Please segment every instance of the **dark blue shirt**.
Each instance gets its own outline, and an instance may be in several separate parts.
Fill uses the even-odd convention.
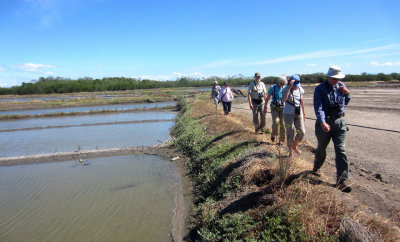
[[[346,87],[344,83],[340,82],[336,85],[332,86],[327,80],[316,87],[314,93],[314,109],[317,119],[321,123],[326,122],[327,116],[334,116],[343,115],[345,111],[345,105],[349,104],[350,99],[350,95],[344,95],[339,89],[339,84]]]

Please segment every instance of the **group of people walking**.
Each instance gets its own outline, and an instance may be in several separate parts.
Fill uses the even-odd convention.
[[[223,107],[225,116],[226,115],[230,115],[229,114],[231,111],[232,99],[233,101],[234,96],[232,91],[229,86],[227,82],[224,82],[224,84],[222,88],[219,86],[217,81],[215,81],[213,86],[212,89],[212,98],[216,107],[217,111],[219,107],[219,103],[222,102]]]
[[[271,141],[275,142],[279,133],[279,139],[278,144],[282,144],[284,141],[286,133],[288,148],[289,146],[289,157],[293,157],[293,152],[300,153],[300,151],[297,147],[298,143],[302,140],[305,134],[305,113],[303,99],[304,93],[304,89],[301,87],[299,75],[291,75],[287,83],[287,78],[283,75],[278,79],[278,83],[270,87],[267,93],[265,85],[261,80],[260,74],[257,71],[254,78],[256,79],[248,86],[248,99],[250,108],[253,114],[253,122],[255,130],[255,133],[264,134],[265,123],[269,100],[271,99],[270,110],[271,108],[272,124],[272,128]]]
[[[289,151],[289,157],[292,158],[295,153],[300,154],[301,152],[298,147],[299,142],[301,142],[305,134],[305,115],[304,96],[305,92],[301,85],[301,80],[299,75],[295,74],[288,78],[283,75],[279,77],[278,82],[267,90],[266,85],[262,82],[260,73],[256,72],[253,80],[248,87],[248,98],[249,106],[252,111],[254,129],[256,134],[264,134],[267,109],[270,98],[271,100],[270,106],[272,119],[272,126],[271,141],[281,144],[285,141],[285,135]],[[345,182],[348,180],[349,168],[347,157],[345,151],[345,138],[348,131],[347,125],[344,119],[345,111],[345,107],[350,101],[350,92],[346,86],[341,80],[345,77],[339,66],[334,65],[330,67],[326,74],[327,80],[317,86],[314,91],[314,111],[317,118],[315,125],[315,133],[318,143],[315,155],[313,173],[314,175],[319,176],[319,170],[323,164],[326,158],[326,149],[331,139],[334,144],[337,181],[337,184],[340,189],[347,192],[351,191],[351,187]],[[220,101],[222,101],[225,115],[230,114],[233,97],[233,94],[226,81],[221,89],[216,81],[212,90],[212,96],[217,109]]]

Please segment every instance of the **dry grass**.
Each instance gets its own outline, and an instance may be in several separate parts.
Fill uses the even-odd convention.
[[[341,219],[347,212],[346,207],[337,198],[337,192],[324,186],[318,186],[310,184],[307,180],[296,180],[292,185],[278,191],[278,203],[282,206],[286,207],[296,212],[302,224],[304,225],[306,234],[310,236],[334,235],[339,231]]]
[[[203,124],[208,134],[222,138],[214,143],[223,142],[253,141],[258,144],[240,155],[222,164],[220,168],[222,171],[232,169],[228,174],[228,179],[240,174],[242,178],[240,187],[222,200],[203,204],[202,209],[206,220],[211,220],[217,217],[218,212],[244,198],[250,193],[260,191],[266,193],[266,189],[273,191],[276,198],[274,205],[278,208],[284,208],[288,211],[291,218],[297,220],[304,226],[305,234],[314,240],[327,239],[343,239],[347,241],[369,241],[374,240],[395,241],[398,237],[390,226],[390,222],[384,222],[371,218],[357,209],[350,211],[346,205],[343,193],[328,184],[322,182],[326,177],[317,180],[304,171],[312,170],[312,162],[297,158],[291,160],[286,157],[286,145],[281,146],[270,144],[265,136],[254,134],[252,121],[245,117],[233,114],[224,117],[222,110],[217,111],[211,101],[195,100],[192,105],[191,116],[196,118],[199,122]],[[253,212],[263,212],[263,206],[251,208]]]
[[[224,116],[223,112],[222,107],[217,111],[213,103],[202,100],[197,100],[193,102],[193,106],[191,116],[197,119],[207,127],[207,132],[211,135],[218,135],[230,133],[229,137],[238,141],[251,140],[256,140],[260,142],[262,141],[261,137],[253,133],[252,129],[245,127],[253,123],[246,124],[247,120],[244,120],[242,116],[233,114],[227,115],[229,116]]]

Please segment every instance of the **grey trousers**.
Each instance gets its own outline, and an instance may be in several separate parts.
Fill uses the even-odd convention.
[[[218,97],[214,97],[216,98],[213,98],[213,100],[217,110],[218,110],[219,106],[219,101]]]
[[[287,145],[292,147],[296,138],[299,142],[300,141],[304,138],[305,133],[305,129],[302,111],[300,115],[288,114],[284,114],[284,118],[286,130],[287,140]]]
[[[316,150],[314,164],[314,170],[321,168],[326,158],[326,149],[331,139],[334,143],[335,157],[337,180],[347,180],[349,175],[349,169],[347,157],[345,151],[345,143],[346,133],[348,132],[348,128],[344,118],[332,119],[327,118],[326,121],[330,127],[330,131],[327,133],[323,131],[319,122],[317,121],[315,125],[315,133],[318,141],[318,145]]]
[[[283,115],[283,108],[280,108],[273,105],[271,109],[272,123],[272,132],[271,136],[274,137],[278,134],[278,130],[279,128],[279,133],[280,139],[279,137],[280,142],[284,142],[285,138],[285,129]]]
[[[256,131],[264,129],[266,121],[266,116],[264,115],[264,111],[265,101],[259,104],[257,104],[253,101],[252,100],[253,110],[252,108],[253,119],[253,123]]]

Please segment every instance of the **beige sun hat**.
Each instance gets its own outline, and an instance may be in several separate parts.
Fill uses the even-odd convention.
[[[255,76],[261,76],[259,72],[257,72],[256,71]]]
[[[330,66],[327,74],[325,75],[328,77],[330,77],[340,79],[342,79],[346,76],[342,73],[341,68],[342,67],[335,65],[331,65],[333,66]]]
[[[287,82],[287,78],[286,77],[283,73],[279,78],[279,81],[282,81]]]

